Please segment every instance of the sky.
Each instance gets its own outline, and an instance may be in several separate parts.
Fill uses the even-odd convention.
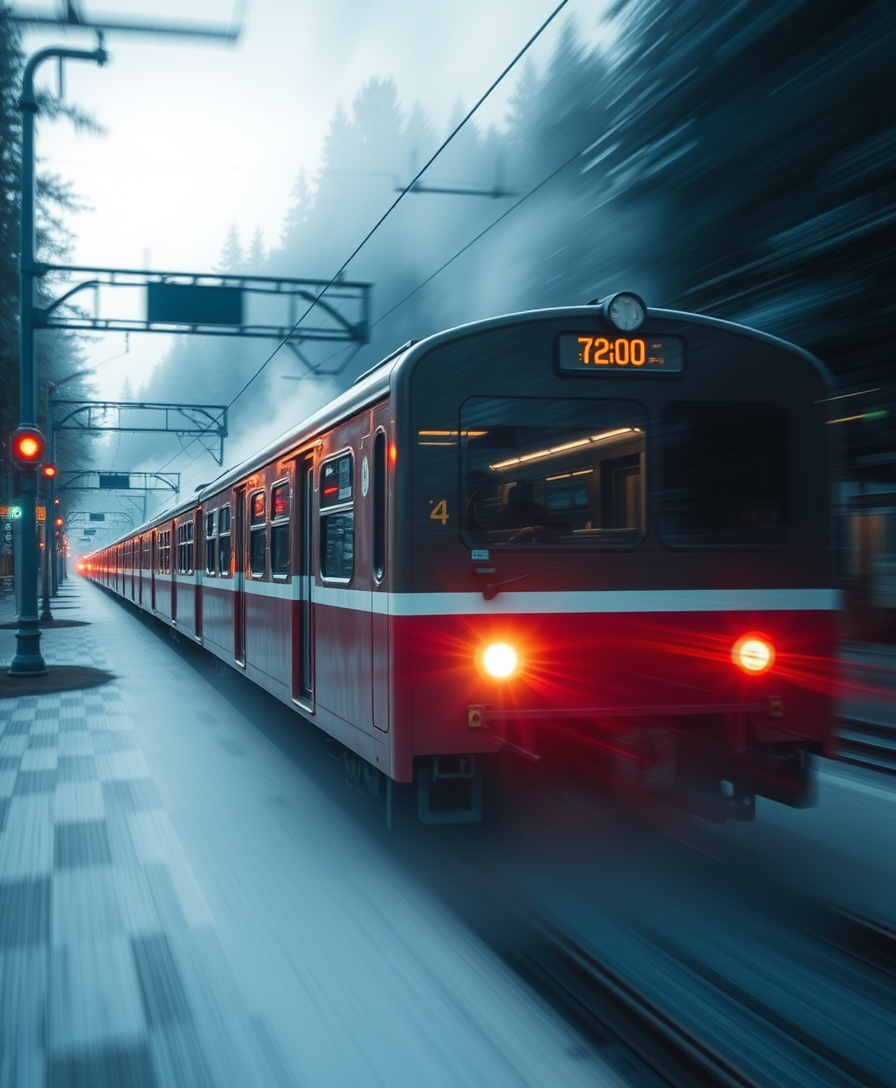
[[[242,26],[237,45],[186,38],[109,32],[105,44],[111,59],[104,68],[80,60],[65,64],[64,97],[94,117],[107,131],[101,136],[75,130],[66,120],[39,121],[35,151],[44,168],[67,179],[88,208],[73,219],[75,241],[71,264],[159,271],[208,272],[218,266],[226,233],[235,223],[246,245],[259,228],[267,249],[277,244],[295,181],[302,167],[311,175],[319,167],[324,138],[337,102],[347,107],[370,77],[393,77],[406,110],[418,99],[442,137],[459,102],[470,108],[559,3],[554,0],[456,0],[425,6],[406,0],[330,0],[324,5],[284,0],[80,0],[84,19],[144,18],[158,25],[186,21],[219,27]],[[132,334],[127,345],[121,333],[104,335],[86,348],[101,397],[117,397],[126,374],[138,386],[167,348],[167,337]],[[539,68],[549,58],[562,24],[571,17],[584,38],[597,40],[605,0],[572,0],[527,54]],[[24,30],[25,55],[53,45],[92,49],[95,36],[84,30],[41,26]],[[519,64],[477,114],[480,125],[500,124],[522,69]],[[12,0],[13,12],[56,14],[61,0]],[[58,88],[57,66],[49,61],[40,70],[37,85]],[[336,269],[296,268],[298,277],[328,278]]]

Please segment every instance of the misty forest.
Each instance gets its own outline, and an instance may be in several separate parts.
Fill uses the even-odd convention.
[[[844,391],[872,381],[892,403],[896,390],[885,328],[891,319],[896,141],[888,90],[896,12],[891,0],[753,0],[721,5],[704,0],[619,0],[610,14],[607,49],[585,47],[573,20],[567,23],[552,56],[541,68],[525,61],[511,76],[516,88],[502,125],[484,129],[469,121],[426,173],[424,186],[480,190],[479,195],[410,192],[345,270],[346,279],[373,284],[370,342],[362,347],[306,342],[300,357],[271,341],[181,337],[143,385],[125,380],[122,400],[232,404],[225,464],[249,453],[301,419],[400,344],[467,321],[525,308],[583,303],[614,290],[635,290],[651,305],[702,312],[745,322],[814,350],[833,369]],[[383,73],[372,73],[352,102],[335,108],[318,171],[298,176],[278,244],[270,249],[223,222],[216,272],[328,280],[443,140],[413,95]],[[3,390],[0,435],[6,442],[17,418],[19,97],[23,59],[16,32],[0,3],[0,382]],[[39,189],[41,257],[64,257],[84,194],[71,193],[63,179],[42,175]],[[102,443],[105,468],[160,470],[158,442],[124,433]],[[58,331],[38,335],[40,379],[70,373],[84,365],[76,338]],[[174,464],[190,488],[219,472],[208,454],[195,444]],[[483,89],[465,87],[456,102],[454,127]],[[68,387],[75,396],[89,395],[89,377]],[[68,110],[70,122],[102,125]],[[878,427],[893,428],[893,407]],[[83,464],[94,455],[81,437]]]

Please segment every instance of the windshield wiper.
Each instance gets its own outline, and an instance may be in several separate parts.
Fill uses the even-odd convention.
[[[501,587],[524,579],[530,577],[530,574],[526,573],[519,576],[498,582],[489,583],[484,586],[482,593],[485,600],[490,600],[496,597]]]

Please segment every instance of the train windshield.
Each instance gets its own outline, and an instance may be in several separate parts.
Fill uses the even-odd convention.
[[[660,533],[667,544],[687,547],[772,547],[786,545],[791,535],[790,464],[790,435],[787,411],[778,405],[737,405],[680,402],[668,404],[663,412],[661,428],[662,458],[662,499],[660,509]]]
[[[587,547],[630,546],[642,539],[645,524],[644,473],[646,417],[643,407],[632,401],[476,397],[465,401],[461,409],[461,443],[466,535],[472,546],[529,547],[540,544]]]

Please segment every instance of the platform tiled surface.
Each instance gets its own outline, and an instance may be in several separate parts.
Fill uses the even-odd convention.
[[[0,699],[0,1088],[130,1088],[136,1086],[282,1085],[292,1083],[278,1066],[264,1023],[243,1008],[205,900],[161,801],[115,680],[106,686],[67,693]],[[40,647],[47,663],[110,667],[90,626],[44,631]],[[7,668],[14,644],[4,640],[0,668]]]

